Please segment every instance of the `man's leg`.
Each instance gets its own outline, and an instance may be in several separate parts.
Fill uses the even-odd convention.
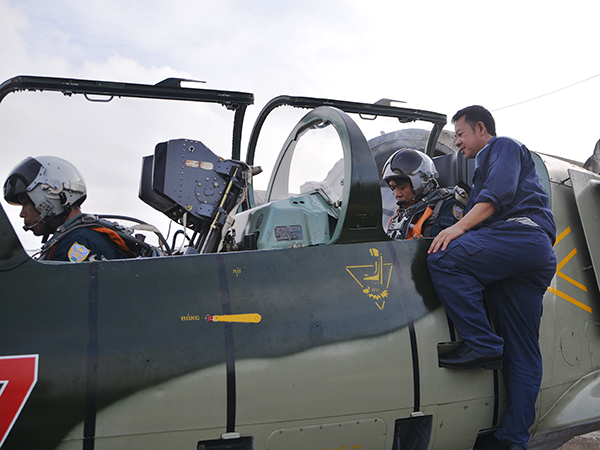
[[[447,254],[428,259],[433,281],[442,302],[453,320],[462,337],[469,343],[482,338],[470,336],[479,330],[467,323],[466,333],[461,328],[465,321],[461,316],[465,303],[471,303],[470,295],[463,295],[460,278],[468,280],[476,279],[476,289],[485,286],[488,290],[493,316],[497,318],[497,331],[504,340],[504,375],[509,403],[501,428],[495,433],[498,439],[515,443],[525,448],[529,439],[529,428],[535,420],[535,403],[540,387],[542,366],[538,340],[543,295],[555,272],[556,261],[550,240],[542,230],[515,223],[503,222],[492,229],[484,228],[468,233],[455,240],[446,250]]]
[[[526,448],[530,437],[528,430],[535,421],[535,405],[540,387],[542,375],[542,363],[539,345],[539,330],[543,293],[538,285],[526,279],[509,279],[488,286],[487,291],[492,313],[498,334],[503,337],[505,342],[504,349],[503,374],[508,402],[508,407],[499,429],[495,434],[498,439],[515,443]]]
[[[489,234],[489,229],[485,228],[470,232],[451,242],[445,251],[429,255],[428,262],[431,278],[437,293],[449,316],[468,346],[472,349],[483,355],[492,357],[501,354],[503,350],[503,340],[493,332],[483,304],[483,295],[485,284],[495,281],[495,269],[490,269],[490,262],[493,258],[489,246],[485,244],[484,234]]]
[[[542,230],[513,222],[501,222],[493,226],[470,231],[451,242],[446,250],[429,255],[428,264],[433,284],[450,318],[469,347],[484,355],[493,356],[502,351],[503,339],[493,333],[483,305],[483,292],[485,287],[498,281],[539,272],[538,279],[533,280],[541,285],[550,282],[555,270],[555,265],[548,266],[549,257],[554,258],[550,240]]]
[[[508,399],[508,407],[500,427],[495,434],[498,439],[510,441],[527,448],[530,436],[528,431],[535,421],[535,405],[542,379],[542,362],[539,344],[539,330],[542,311],[543,296],[555,273],[556,261],[549,239],[533,236],[525,243],[514,242],[516,245],[528,247],[528,254],[522,257],[531,260],[530,270],[522,272],[523,277],[504,280],[487,286],[492,316],[498,333],[505,340],[503,373]]]

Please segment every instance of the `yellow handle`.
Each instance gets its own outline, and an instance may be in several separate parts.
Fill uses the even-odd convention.
[[[239,323],[260,323],[262,319],[261,315],[256,313],[251,313],[247,314],[242,314],[220,315],[206,315],[206,321],[211,322],[216,322]]]

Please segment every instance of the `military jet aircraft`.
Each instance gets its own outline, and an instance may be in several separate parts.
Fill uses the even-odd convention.
[[[397,147],[413,147],[434,157],[442,185],[468,184],[474,167],[455,150],[443,129],[447,118],[442,114],[396,106],[388,100],[370,104],[290,96],[277,97],[265,106],[254,124],[244,163],[240,160],[243,116],[253,101],[252,94],[181,87],[183,81],[172,79],[153,85],[36,77],[15,77],[0,85],[0,101],[21,91],[61,92],[70,97],[171,100],[219,104],[234,112],[232,148],[229,160],[218,157],[202,143],[202,136],[175,136],[146,150],[138,196],[180,228],[180,245],[158,244],[160,256],[76,263],[38,261],[26,252],[3,206],[0,210],[0,439],[1,449],[137,449],[468,450],[479,435],[500,425],[506,404],[501,371],[441,369],[437,353],[460,340],[435,294],[426,265],[426,253],[430,240],[391,241],[382,228],[395,204],[379,175],[384,161]],[[600,317],[599,176],[561,158],[533,152],[538,172],[551,200],[559,234],[554,247],[560,264],[545,297],[540,339],[544,372],[530,448],[552,450],[576,435],[600,428]],[[264,194],[254,188],[255,157],[263,125],[274,111],[291,106],[304,114],[281,147]],[[367,138],[358,123],[384,117],[418,128]],[[23,159],[34,151],[25,145]]]

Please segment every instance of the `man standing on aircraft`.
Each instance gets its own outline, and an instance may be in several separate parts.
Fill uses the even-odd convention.
[[[442,229],[452,225],[462,218],[466,201],[466,194],[461,190],[462,196],[456,192],[456,188],[440,188],[437,179],[438,174],[433,161],[425,153],[411,149],[405,148],[397,151],[388,159],[384,166],[382,176],[392,190],[397,202],[398,207],[388,224],[387,233],[392,239],[411,239],[435,236]]]
[[[475,443],[475,450],[503,449],[526,450],[529,439],[529,428],[535,421],[535,404],[541,383],[542,363],[538,339],[543,296],[555,273],[556,259],[553,250],[556,229],[548,198],[540,183],[531,154],[525,146],[509,138],[496,137],[495,122],[490,112],[480,106],[471,106],[458,111],[451,121],[455,124],[456,145],[466,158],[476,158],[476,167],[466,215],[458,223],[440,232],[434,239],[429,250],[428,264],[435,288],[449,316],[465,342],[457,349],[439,358],[440,367],[463,369],[479,367],[497,369],[503,364],[508,407],[501,426],[494,434]],[[487,294],[497,335],[492,329],[484,308],[484,288]]]
[[[24,220],[24,229],[32,232],[37,236],[43,236],[42,243],[44,243],[39,259],[78,262],[90,260],[127,258],[130,253],[123,239],[115,231],[105,228],[97,227],[93,228],[82,222],[83,216],[80,206],[86,198],[86,186],[80,172],[69,162],[57,157],[29,157],[13,168],[4,185],[4,198],[10,204],[21,205],[22,209],[20,215]],[[53,237],[48,241],[49,235],[54,233]]]

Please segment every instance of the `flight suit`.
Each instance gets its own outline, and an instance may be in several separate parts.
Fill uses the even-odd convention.
[[[131,252],[128,252],[124,242],[117,242],[114,236],[106,232],[99,231],[93,228],[85,227],[64,232],[65,236],[60,239],[55,245],[49,248],[42,254],[41,259],[60,261],[81,262],[89,260],[97,260],[124,259],[131,256]]]
[[[456,199],[454,187],[450,189],[444,188],[439,188],[416,204],[408,208],[398,207],[389,222],[386,232],[391,239],[410,239],[426,237],[435,237],[441,230],[454,224],[460,220],[464,213],[464,204]]]
[[[503,372],[508,399],[508,408],[499,429],[495,432],[496,438],[518,444],[526,448],[530,437],[528,430],[535,420],[535,404],[540,387],[542,374],[542,363],[538,339],[542,308],[542,298],[555,273],[557,260],[552,249],[556,230],[548,198],[541,185],[530,153],[525,146],[511,139],[493,137],[477,155],[472,189],[467,206],[467,213],[477,202],[492,202],[496,209],[495,214],[475,228],[450,242],[446,250],[430,254],[428,260],[431,277],[437,293],[449,316],[467,345],[483,355],[492,357],[504,353]],[[484,307],[484,289],[487,294],[496,333],[492,329]]]

